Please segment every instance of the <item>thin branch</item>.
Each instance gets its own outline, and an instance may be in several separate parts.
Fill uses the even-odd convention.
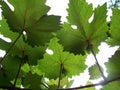
[[[19,66],[18,71],[16,75],[15,80],[13,86],[16,87],[17,80],[19,76],[22,64],[24,60],[24,53],[25,51],[23,49],[22,54],[22,58]]]
[[[60,65],[60,70],[58,83],[58,89],[60,89],[60,84],[62,72],[63,66],[63,64]]]
[[[30,90],[28,89],[15,87],[5,86],[0,86],[0,88],[4,89],[7,90],[5,89],[10,90]]]
[[[0,65],[2,62],[6,57],[13,47],[18,40],[21,36],[23,31],[20,33],[19,34],[19,35],[12,44],[8,49],[6,52],[6,53],[2,59],[0,61]]]
[[[60,90],[73,90],[80,89],[93,87],[101,85],[103,85],[103,86],[115,81],[119,81],[120,79],[120,77],[119,77],[106,81],[104,81],[99,83],[87,85],[78,87],[71,88],[61,89],[57,89]],[[4,86],[0,86],[0,88],[4,89],[13,90],[28,90],[30,89],[20,88],[16,87]]]
[[[103,77],[104,81],[107,81],[106,77],[105,77],[103,72],[100,66],[95,53],[94,54],[93,48],[90,48],[93,55],[96,61],[96,63],[100,72],[102,77]]]
[[[118,77],[116,78],[111,80],[105,81],[99,83],[87,85],[78,87],[71,88],[61,89],[58,90],[73,90],[80,89],[93,87],[101,85],[103,85],[103,86],[115,81],[119,81],[120,79],[120,77]]]

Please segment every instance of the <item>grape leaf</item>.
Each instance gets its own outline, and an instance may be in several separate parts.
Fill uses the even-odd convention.
[[[9,40],[14,41],[18,35],[18,34],[11,31],[10,30],[7,23],[6,22],[6,21],[3,16],[1,21],[0,19],[0,26],[1,24],[0,29],[0,34],[1,34],[5,37],[11,39]],[[0,49],[5,50],[9,49],[7,48],[10,47],[11,43],[12,42],[8,42],[4,40],[1,38],[0,39]]]
[[[68,22],[69,22],[73,25],[76,25],[80,30],[84,37],[86,38],[85,32],[87,31],[83,32],[85,31],[81,31],[83,30],[88,30],[84,28],[87,28],[89,25],[88,20],[91,16],[93,12],[92,9],[92,4],[88,5],[89,4],[84,1],[86,0],[69,0],[69,5],[68,3],[69,7],[67,10],[68,10],[68,18],[67,16]]]
[[[4,17],[3,15],[2,20],[0,20],[0,26],[1,24],[0,29],[0,34],[1,34],[5,37],[11,39],[9,40],[13,41],[17,38],[15,37],[18,37],[18,33],[17,33],[10,31],[10,29],[7,23],[5,18]]]
[[[114,81],[116,82],[112,82],[102,87],[104,88],[100,89],[101,90],[120,90],[120,81]]]
[[[110,61],[105,63],[105,64],[107,68],[108,78],[108,79],[112,80],[111,79],[115,78],[120,77],[120,50],[119,50],[117,51],[116,51],[114,55],[108,60]]]
[[[5,59],[3,63],[2,61],[2,69],[5,71],[0,73],[4,75],[4,79],[5,78],[9,80],[9,84],[13,79],[14,81],[15,76],[16,77],[20,63],[20,58],[16,56],[12,57],[14,56],[8,55]],[[19,76],[21,77],[22,73],[24,75],[23,72],[22,72],[21,71]]]
[[[99,79],[101,76],[101,74],[99,70],[97,65],[94,65],[90,67],[89,70],[90,79],[94,80],[95,79]]]
[[[41,87],[40,87],[42,76],[36,75],[38,74],[33,74],[30,72],[28,73],[27,73],[23,79],[22,83],[24,87],[26,87],[32,90],[40,90]]]
[[[52,55],[47,53],[44,54],[44,59],[40,60],[37,67],[45,74],[45,77],[47,77],[51,79],[53,78],[57,78],[58,77],[60,72],[60,68],[61,66],[63,67],[62,72],[62,74],[66,74],[66,75],[71,77],[73,75],[77,75],[82,72],[83,72],[83,71],[86,67],[86,65],[84,63],[86,56],[79,55],[75,55],[71,53],[67,52],[63,52],[63,47],[58,43],[58,39],[57,38],[53,38],[50,42],[48,46],[49,49],[53,50],[53,54]]]
[[[7,50],[10,45],[11,44],[7,42],[0,38],[0,49],[5,50]]]
[[[118,45],[120,45],[120,34],[119,36],[120,30],[119,22],[120,20],[120,15],[119,17],[120,13],[120,10],[116,8],[112,9],[112,15],[110,25],[110,32],[109,32],[111,37],[108,41],[109,44],[113,46]]]
[[[58,86],[58,80],[60,79],[56,78],[58,79],[53,80],[55,79],[52,79],[47,82],[46,82],[48,86]],[[69,84],[69,81],[67,77],[63,78],[62,78],[60,82],[60,87],[64,87],[68,82]]]
[[[107,32],[108,28],[106,20],[107,14],[106,16],[107,11],[106,4],[101,5],[103,6],[97,6],[99,7],[95,8],[94,13],[93,12],[94,16],[93,21],[91,23],[90,27],[91,27],[89,31],[88,32],[89,36],[88,34],[88,38],[90,42],[93,46],[94,49],[97,50],[98,45],[101,45],[99,44],[107,39]]]
[[[0,86],[7,86],[5,85],[9,86],[13,85],[10,83],[10,79],[7,77],[6,72],[5,70],[0,70]]]
[[[11,30],[16,31],[20,33],[21,31],[25,31],[27,36],[27,39],[28,43],[32,45],[32,46],[39,45],[44,45],[44,43],[48,42],[51,37],[53,36],[52,33],[53,32],[57,31],[60,27],[59,26],[60,18],[59,16],[49,15],[49,16],[45,14],[49,11],[49,7],[45,5],[45,1],[47,0],[33,0],[35,1],[29,0],[19,0],[21,1],[15,0],[9,0],[9,4],[10,3],[13,5],[14,9],[14,11],[12,11],[9,7],[4,1],[0,1],[0,5],[3,7],[1,7],[3,11],[2,13],[4,16],[6,20],[7,18],[7,22]]]
[[[69,0],[70,4],[69,2],[68,15],[67,19],[70,26],[75,25],[77,29],[74,29],[70,27],[67,26],[69,25],[64,25],[62,30],[59,35],[58,33],[58,38],[60,38],[60,43],[62,43],[66,50],[71,50],[69,51],[76,53],[74,54],[80,53],[84,54],[85,50],[89,48],[90,45],[92,45],[94,50],[97,52],[98,45],[107,38],[106,32],[107,32],[106,14],[107,13],[106,6],[106,4],[102,5],[103,6],[99,6],[94,10],[93,11],[92,6],[91,4],[89,5],[84,1],[86,0]],[[93,19],[91,23],[89,23],[89,19],[90,19],[93,14]],[[62,32],[64,33],[66,34],[62,34]],[[71,33],[74,32],[73,34]],[[67,34],[68,32],[68,36]],[[71,39],[72,37],[72,41]],[[77,38],[79,39],[76,39]]]
[[[63,44],[66,51],[74,52],[75,54],[80,53],[85,54],[84,51],[86,48],[84,48],[88,46],[87,45],[85,41],[84,42],[84,37],[81,36],[83,35],[81,35],[79,30],[74,30],[71,26],[70,24],[66,23],[65,22],[62,26],[62,29],[61,30],[57,32],[57,37],[61,39],[60,40],[59,42]]]
[[[31,65],[36,65],[38,60],[39,59],[43,58],[43,55],[45,52],[46,47],[44,46],[38,46],[32,47],[28,44],[24,42],[22,37],[20,37],[18,41],[17,41],[15,45],[12,49],[10,53],[13,55],[17,55],[22,58],[22,57],[24,53],[24,60],[25,58],[24,62],[26,62],[30,64]]]

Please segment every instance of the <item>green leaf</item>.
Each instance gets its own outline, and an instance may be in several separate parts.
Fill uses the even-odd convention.
[[[47,42],[48,42],[51,37],[53,36],[52,33],[53,32],[57,32],[55,31],[59,30],[60,17],[59,16],[49,15],[51,16],[46,15],[49,10],[49,7],[45,5],[46,0],[19,0],[21,1],[15,0],[8,0],[13,6],[14,7],[14,11],[12,11],[4,1],[0,1],[0,5],[2,6],[3,14],[5,18],[6,20],[7,18],[7,22],[10,27],[11,30],[16,31],[20,33],[21,31],[25,31],[27,36],[27,39],[28,43],[32,45],[32,46],[39,45],[43,45]]]
[[[112,82],[102,87],[104,88],[100,89],[101,90],[120,90],[120,81],[114,81],[116,82]]]
[[[83,55],[86,49],[87,51],[90,47],[92,45],[96,53],[98,50],[98,44],[99,46],[101,42],[106,40],[107,36],[106,34],[107,30],[106,13],[107,13],[106,4],[102,5],[103,6],[99,6],[94,10],[93,11],[92,6],[91,4],[89,5],[84,1],[86,0],[69,0],[68,17],[67,16],[69,25],[67,25],[65,24],[60,32],[58,32],[58,38],[60,38],[60,43],[62,43],[64,47],[65,45],[65,50],[73,52],[76,54],[82,53]],[[93,14],[93,19],[90,24],[89,22],[89,18],[90,19]],[[76,27],[76,29],[74,29],[73,30],[72,25],[75,25]]]
[[[74,30],[71,26],[70,24],[66,23],[65,22],[62,26],[62,28],[59,32],[58,30],[57,37],[61,40],[59,42],[63,44],[66,51],[74,52],[76,54],[80,53],[85,54],[84,51],[86,49],[87,45],[85,41],[84,42],[84,37],[81,35],[79,30]]]
[[[33,74],[30,72],[28,73],[27,73],[23,79],[23,83],[22,81],[23,86],[28,88],[32,90],[40,90],[41,86],[40,88],[42,76],[36,75],[38,74]]]
[[[59,81],[58,77],[57,79],[54,80],[54,79],[49,80],[47,83],[48,86],[58,86],[58,79]],[[66,77],[62,79],[61,78],[60,85],[61,89],[63,87],[68,83],[69,83],[68,78]]]
[[[24,62],[26,62],[30,64],[31,65],[36,65],[38,60],[39,59],[43,58],[43,55],[45,52],[46,47],[44,46],[37,46],[33,47],[26,43],[24,41],[22,37],[22,35],[17,41],[11,51],[9,52],[10,54],[18,56],[22,58],[22,57],[24,53]]]
[[[110,25],[110,32],[109,32],[111,37],[108,41],[110,45],[115,46],[116,45],[120,45],[120,33],[119,35],[120,31],[120,27],[119,24],[120,18],[119,13],[120,15],[120,10],[116,8],[112,9],[112,15]]]
[[[0,29],[0,34],[1,34],[5,37],[11,39],[9,40],[13,41],[18,37],[18,33],[17,33],[10,31],[10,29],[7,23],[5,18],[3,16],[1,21],[0,19],[0,26],[1,24]]]
[[[10,83],[10,79],[7,75],[5,70],[1,69],[3,70],[0,70],[0,86],[11,86],[13,84]]]
[[[84,31],[81,30],[85,30],[85,33],[87,29],[85,28],[88,28],[89,25],[88,20],[91,16],[93,12],[92,9],[92,4],[88,5],[89,4],[84,1],[86,0],[69,0],[68,16],[67,19],[68,17],[68,23],[69,21],[72,25],[76,25],[80,30],[84,37],[86,38],[86,36],[84,32]]]
[[[67,88],[68,86],[68,88],[73,84],[73,80],[70,80],[66,77],[65,77],[61,79],[60,84],[61,89],[63,87]],[[48,82],[47,81],[47,85],[49,85],[49,87],[52,87],[55,86],[53,87],[57,86],[56,89],[58,86],[58,79],[59,81],[58,77],[56,80],[52,79]],[[55,89],[55,88],[54,87],[54,89]]]
[[[2,67],[3,65],[2,70],[3,68],[4,72],[0,72],[5,76],[6,80],[8,77],[9,82],[13,80],[14,80],[15,76],[16,77],[20,63],[21,58],[20,60],[20,58],[16,56],[8,55],[2,63]],[[23,75],[25,75],[21,72],[19,76]]]
[[[45,74],[45,77],[47,77],[51,79],[53,78],[57,78],[59,76],[61,64],[63,66],[62,73],[63,74],[64,74],[71,77],[73,75],[77,75],[85,70],[86,66],[84,63],[85,61],[86,56],[79,55],[75,55],[71,53],[67,52],[63,52],[63,47],[58,43],[58,39],[57,38],[53,38],[50,42],[48,46],[49,49],[53,51],[53,54],[51,54],[45,53],[44,55],[44,59],[40,60],[38,64],[38,68]]]
[[[5,50],[7,50],[10,45],[11,44],[7,42],[0,38],[0,49]]]
[[[106,4],[101,5],[103,6],[97,6],[99,7],[95,8],[93,15],[94,16],[93,21],[89,24],[91,24],[90,27],[91,27],[89,31],[85,33],[88,33],[88,39],[93,46],[93,47],[96,51],[98,47],[99,44],[100,46],[100,43],[105,41],[107,38],[107,33],[106,35],[108,28],[106,20],[107,16],[106,13],[107,15],[107,11]]]
[[[99,79],[101,76],[101,74],[99,70],[97,65],[94,65],[90,67],[89,70],[90,79],[94,80],[95,79]],[[103,68],[102,67],[102,69],[103,69]]]
[[[8,50],[9,46],[10,48],[11,43],[11,42],[15,41],[15,40],[18,36],[18,33],[17,33],[10,31],[10,30],[6,21],[4,17],[3,16],[1,21],[0,19],[0,26],[1,24],[0,29],[0,34],[1,34],[5,37],[10,39],[12,41],[10,42],[8,42],[0,38],[0,49],[4,50]]]
[[[25,54],[27,55],[28,59],[28,63],[31,65],[36,65],[38,60],[39,59],[43,58],[43,55],[45,52],[46,47],[40,46],[36,47],[38,46],[33,47],[29,46],[24,50],[26,50]]]
[[[49,39],[53,37],[52,31],[53,32],[57,32],[55,31],[59,30],[60,26],[59,28],[60,17],[52,15],[48,16],[44,16],[40,18],[42,19],[38,19],[40,20],[38,21],[30,27],[27,28],[27,29],[29,33],[27,33],[28,39],[28,43],[32,45],[35,45],[33,44],[38,45],[42,45],[47,42],[49,41]]]
[[[114,55],[108,60],[110,61],[105,63],[105,64],[107,68],[108,78],[108,79],[112,80],[111,79],[115,78],[120,77],[120,50],[119,50],[117,51],[116,51]]]

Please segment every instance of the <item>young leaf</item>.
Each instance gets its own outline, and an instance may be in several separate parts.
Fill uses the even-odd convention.
[[[89,68],[90,79],[94,80],[95,79],[99,79],[101,76],[101,74],[99,70],[97,65],[94,65]]]
[[[111,37],[108,42],[109,42],[109,44],[113,46],[118,45],[120,45],[120,33],[119,35],[120,31],[120,25],[119,27],[120,16],[120,10],[116,8],[112,9],[112,12],[113,10],[112,14],[110,26],[110,32],[109,32],[111,36]]]
[[[89,4],[84,1],[86,0],[69,0],[70,4],[69,2],[68,15],[68,23],[71,25],[75,25],[77,29],[73,29],[73,28],[67,26],[67,28],[64,24],[63,29],[58,36],[60,38],[60,42],[65,46],[65,49],[75,53],[76,55],[76,53],[80,53],[84,54],[85,50],[91,48],[90,46],[93,46],[93,49],[97,51],[98,45],[107,38],[106,32],[107,32],[106,14],[107,13],[106,6],[106,4],[105,4],[101,6],[98,6],[93,12],[92,5],[87,5]],[[89,18],[90,19],[93,14],[93,22],[92,20],[90,24],[89,22]],[[66,34],[64,34],[62,36],[62,32]],[[73,34],[70,32],[74,32]],[[73,38],[71,41],[72,36]],[[68,32],[68,36],[67,34]],[[76,31],[73,31],[74,30]],[[77,38],[79,39],[76,39]]]
[[[60,72],[60,68],[62,65],[62,74],[66,74],[66,75],[71,77],[73,75],[77,75],[82,72],[83,72],[83,71],[86,67],[86,65],[84,63],[86,56],[79,55],[75,55],[71,53],[67,52],[63,52],[63,47],[58,43],[58,39],[57,38],[53,38],[50,42],[48,48],[52,50],[53,50],[53,54],[51,54],[45,53],[44,55],[44,59],[40,60],[38,64],[38,68],[45,74],[45,77],[47,77],[51,79],[53,78],[57,78],[59,76]]]
[[[51,16],[46,15],[49,10],[49,7],[45,5],[45,1],[47,0],[33,0],[35,1],[29,0],[19,0],[21,1],[15,0],[9,0],[9,4],[10,3],[13,5],[14,9],[14,11],[12,11],[6,3],[7,2],[1,1],[0,2],[1,7],[2,5],[1,9],[2,7],[4,17],[7,19],[7,22],[10,27],[11,30],[16,31],[20,33],[21,31],[25,31],[27,36],[27,39],[28,43],[32,45],[32,46],[39,45],[44,45],[44,43],[48,42],[51,37],[53,36],[52,33],[53,32],[58,31],[60,27],[59,26],[60,18],[59,16],[49,15]]]
[[[105,63],[105,64],[107,68],[108,75],[108,79],[110,79],[110,80],[114,78],[120,77],[120,50],[119,50],[117,51],[116,51],[114,55],[108,60],[110,61]]]

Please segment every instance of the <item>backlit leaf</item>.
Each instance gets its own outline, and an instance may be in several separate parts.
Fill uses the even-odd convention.
[[[62,73],[63,74],[64,74],[71,77],[73,75],[77,75],[82,72],[83,72],[83,71],[86,67],[85,63],[84,65],[85,58],[86,56],[79,55],[75,55],[71,53],[67,52],[63,52],[63,48],[58,42],[57,44],[58,40],[57,38],[53,38],[50,42],[48,48],[52,50],[53,50],[53,54],[52,55],[47,53],[44,54],[44,59],[40,60],[38,66],[38,67],[45,75],[47,77],[51,79],[53,78],[57,78],[59,76],[61,64],[63,66]]]
[[[109,42],[109,44],[113,46],[116,45],[120,45],[120,33],[119,35],[120,31],[120,25],[119,27],[120,16],[120,10],[116,8],[115,8],[113,9],[112,10],[112,14],[113,14],[111,18],[110,27],[110,32],[109,32],[111,37],[108,42]]]
[[[94,65],[89,68],[90,79],[94,80],[95,79],[99,79],[101,76],[101,74],[99,70],[97,65]]]
[[[97,52],[98,45],[107,38],[106,31],[107,33],[107,28],[106,15],[107,11],[106,8],[106,4],[102,5],[103,6],[99,6],[94,10],[92,9],[92,5],[85,2],[85,0],[69,0],[68,17],[67,16],[69,25],[67,25],[65,24],[60,32],[58,32],[58,36],[60,39],[60,43],[62,43],[64,47],[65,45],[65,50],[73,52],[76,54],[79,53],[77,54],[81,53],[84,54],[85,50],[91,48],[90,46],[93,46],[93,49]],[[90,19],[93,14],[93,19],[90,24],[89,19]],[[71,25],[76,26],[76,29],[70,28],[73,26]]]
[[[105,63],[105,64],[107,68],[108,78],[109,80],[110,78],[110,80],[115,78],[120,77],[120,50],[119,50],[117,51],[116,51],[114,55],[108,60],[110,61]]]
[[[51,37],[53,36],[52,33],[52,32],[56,32],[60,27],[59,28],[60,17],[58,16],[50,15],[46,15],[49,10],[49,7],[45,5],[46,0],[19,0],[21,1],[15,0],[8,0],[9,3],[13,5],[14,9],[14,11],[12,11],[6,3],[7,2],[1,1],[0,0],[0,4],[2,7],[3,13],[2,13],[7,21],[8,25],[9,25],[11,30],[19,32],[19,33],[23,31],[26,32],[27,38],[28,43],[32,45],[32,46],[39,45],[43,45],[47,42],[48,42]]]

